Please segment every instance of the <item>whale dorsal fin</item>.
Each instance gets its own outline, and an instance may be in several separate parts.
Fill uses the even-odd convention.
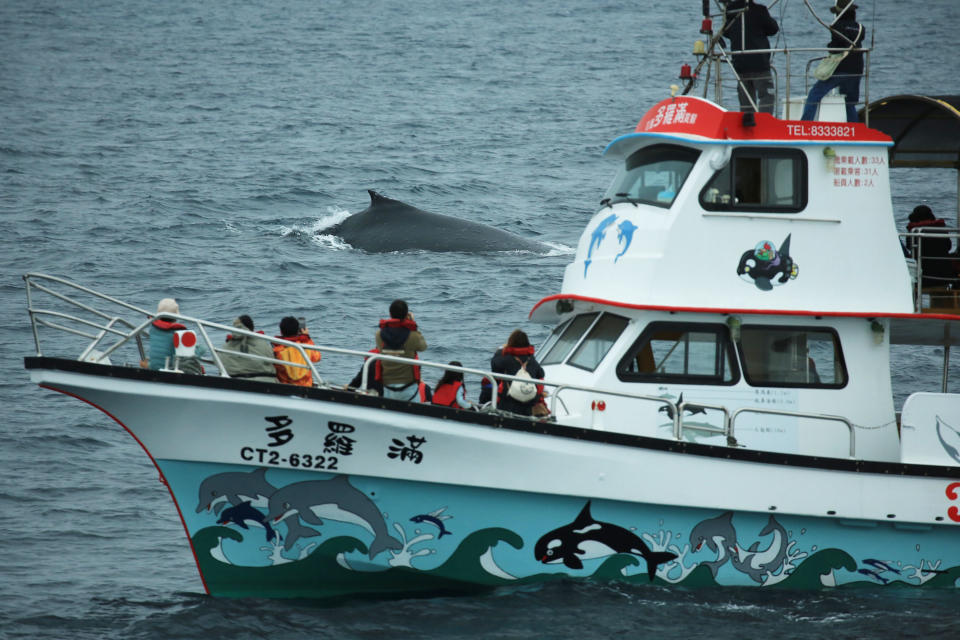
[[[371,201],[371,205],[373,205],[389,199],[383,196],[372,189],[368,189],[368,193],[370,196]]]

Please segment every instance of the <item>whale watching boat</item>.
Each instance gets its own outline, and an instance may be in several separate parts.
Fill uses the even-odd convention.
[[[178,356],[157,372],[139,366],[153,312],[58,277],[35,273],[24,276],[37,354],[24,360],[33,382],[98,407],[131,434],[154,463],[178,510],[206,590],[215,596],[314,597],[469,593],[490,588],[578,578],[683,586],[720,585],[807,588],[957,587],[960,558],[960,396],[947,390],[950,348],[960,340],[960,315],[953,282],[926,281],[923,256],[904,257],[890,200],[890,165],[938,162],[913,133],[936,131],[927,141],[954,137],[944,165],[957,167],[957,101],[903,96],[865,104],[859,123],[844,122],[842,98],[825,98],[816,121],[789,119],[790,72],[781,72],[776,90],[782,116],[731,110],[690,92],[690,87],[730,88],[730,58],[709,24],[697,71],[683,69],[688,88],[652,105],[633,131],[612,140],[604,153],[617,166],[612,185],[582,234],[560,291],[534,305],[530,320],[556,326],[537,351],[550,417],[524,417],[489,407],[478,412],[388,399],[365,391],[376,361],[415,362],[395,356],[295,343],[314,379],[312,388],[228,376],[221,359],[227,331],[281,344],[277,339],[179,314]],[[326,384],[305,349],[366,361],[361,389]],[[195,355],[195,341],[206,345],[206,376],[181,372],[181,357]],[[507,383],[524,379],[417,359],[423,368],[454,369]],[[42,338],[55,331],[60,358],[47,354]],[[943,363],[943,375],[929,376],[931,358],[921,352]],[[930,378],[930,388],[903,388]],[[793,83],[809,82],[809,66]],[[771,50],[778,63],[787,51]]]

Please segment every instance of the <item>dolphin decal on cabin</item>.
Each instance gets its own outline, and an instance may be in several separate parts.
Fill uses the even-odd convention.
[[[588,268],[592,262],[592,255],[594,248],[598,248],[604,239],[607,228],[613,224],[617,218],[616,214],[612,214],[599,223],[592,233],[590,243],[588,248],[587,257],[584,261],[584,277],[586,277]]]
[[[274,523],[284,522],[289,526],[284,545],[285,550],[290,550],[299,537],[303,537],[303,529],[319,536],[316,531],[302,527],[299,523],[301,519],[312,525],[321,526],[324,518],[358,525],[373,535],[374,539],[369,546],[369,555],[371,559],[387,549],[401,550],[404,546],[401,542],[388,534],[387,527],[383,516],[370,498],[350,484],[346,475],[338,475],[331,479],[298,482],[279,489],[270,497],[267,518]]]
[[[658,566],[677,558],[676,554],[668,552],[653,552],[639,537],[623,527],[594,520],[590,511],[591,501],[588,501],[574,521],[570,524],[555,529],[542,536],[537,542],[534,549],[535,558],[545,564],[561,562],[570,569],[583,569],[583,560],[599,558],[622,553],[642,556],[646,562],[649,579],[653,581]]]
[[[634,232],[639,228],[628,220],[624,220],[617,226],[618,232],[618,242],[623,243],[623,246],[620,252],[614,257],[614,264],[627,252],[631,244]]]
[[[386,197],[372,190],[368,190],[370,201],[369,207],[320,232],[338,236],[355,248],[372,253],[417,250],[444,252],[461,251],[465,252],[524,251],[543,253],[549,248],[536,241],[528,240],[503,230],[460,218],[431,213],[397,200]]]

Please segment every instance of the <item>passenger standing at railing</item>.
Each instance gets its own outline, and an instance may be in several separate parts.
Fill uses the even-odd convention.
[[[299,349],[291,345],[273,343],[274,358],[292,363],[289,365],[274,365],[278,381],[282,383],[313,387],[312,373]],[[301,324],[297,318],[289,316],[281,320],[279,326],[281,334],[277,338],[303,345],[314,345],[306,326]],[[322,355],[318,350],[305,350],[310,360],[315,363],[320,361]]]
[[[418,353],[427,349],[427,344],[404,300],[397,299],[392,302],[389,309],[390,318],[380,320],[379,327],[375,334],[376,347],[380,354],[416,359]],[[376,379],[383,384],[383,397],[409,401],[422,401],[426,398],[420,376],[420,367],[402,363],[379,360],[376,363]]]
[[[749,0],[731,0],[726,4],[725,15],[726,27],[723,35],[730,39],[731,52],[741,52],[747,50],[761,50],[770,48],[769,36],[776,35],[779,31],[779,25],[770,15],[767,7]],[[741,111],[753,111],[752,100],[761,112],[773,114],[774,110],[774,101],[773,84],[770,61],[771,54],[767,53],[747,54],[737,53],[731,57],[732,64],[739,77],[738,94]]]
[[[502,373],[515,376],[523,367],[532,378],[542,380],[546,374],[534,356],[534,348],[530,343],[527,335],[521,330],[517,329],[512,332],[504,346],[498,349],[491,360],[491,371],[495,373]],[[499,384],[498,408],[507,411],[523,415],[532,415],[534,406],[542,401],[542,387],[538,384],[536,396],[527,401],[519,401],[510,394],[510,381],[505,381]]]
[[[171,315],[163,314],[179,314],[179,306],[174,298],[164,298],[158,304],[156,316],[149,329],[149,344],[148,359],[141,362],[141,366],[152,370],[171,369],[175,367],[175,351],[173,340],[175,331],[188,329],[185,325],[181,324]],[[198,358],[206,352],[199,343],[196,348],[197,357],[179,358],[178,369],[185,373],[201,375],[204,371]]]
[[[233,378],[240,378],[268,382],[277,382],[277,373],[274,363],[259,358],[274,359],[274,352],[272,346],[267,339],[244,334],[228,334],[223,350],[230,353],[220,353],[220,359],[228,375]],[[233,320],[233,326],[239,329],[254,332],[254,324],[249,315],[242,315]]]
[[[843,49],[849,51],[827,80],[818,80],[810,89],[802,115],[800,120],[814,120],[818,106],[823,97],[836,86],[845,98],[847,122],[858,122],[857,105],[859,101],[860,79],[864,71],[864,53],[852,50],[860,47],[865,37],[865,29],[856,20],[856,9],[859,7],[850,0],[836,0],[835,6],[829,10],[839,16],[830,26],[832,37],[827,46],[841,54]]]

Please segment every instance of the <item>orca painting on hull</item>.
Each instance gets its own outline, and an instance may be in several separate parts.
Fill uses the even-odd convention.
[[[421,250],[443,252],[459,251],[470,252],[523,250],[542,253],[548,249],[539,242],[528,240],[505,231],[478,223],[453,217],[428,212],[369,190],[371,202],[368,208],[323,231],[338,236],[355,248],[374,253],[410,250]]]

